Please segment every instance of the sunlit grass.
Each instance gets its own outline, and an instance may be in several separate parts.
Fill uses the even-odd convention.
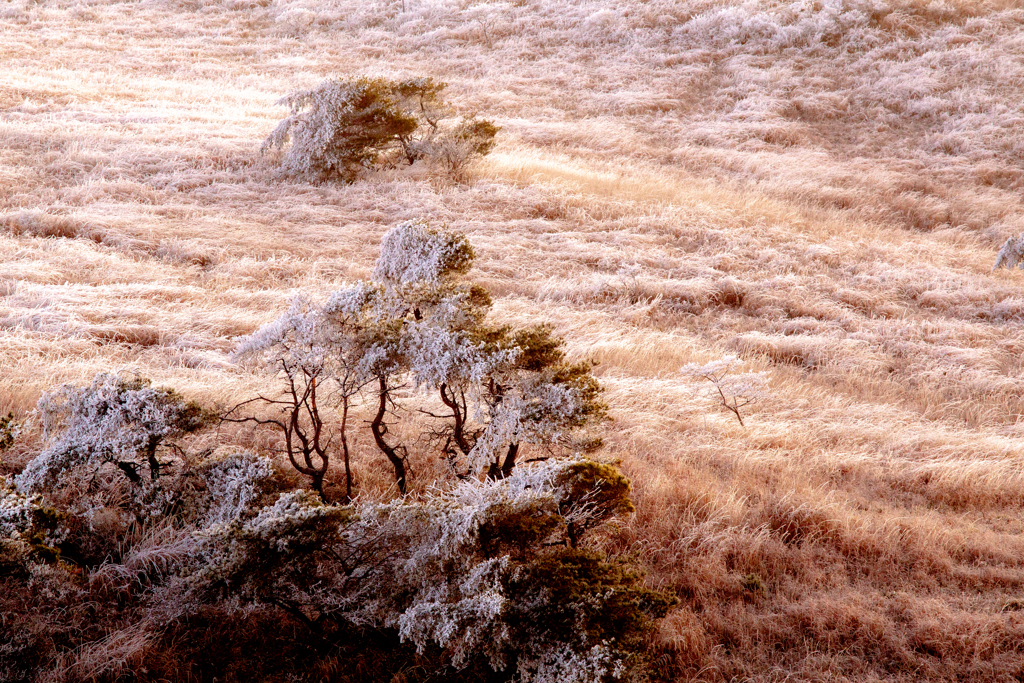
[[[101,370],[137,372],[213,405],[249,398],[258,381],[228,359],[237,339],[277,315],[296,291],[324,293],[370,273],[381,234],[399,221],[421,217],[467,232],[480,258],[472,277],[495,293],[497,320],[552,323],[573,358],[596,360],[611,415],[600,457],[617,460],[634,480],[637,514],[602,541],[610,549],[639,554],[649,566],[651,584],[678,592],[682,606],[661,627],[680,676],[700,680],[1006,680],[1020,673],[1021,612],[1002,611],[1024,587],[1024,272],[989,270],[1001,241],[1022,230],[1021,3],[875,3],[794,3],[630,2],[404,3],[306,2],[28,3],[15,0],[3,7],[0,84],[0,410],[27,416],[40,392],[63,381],[84,383]],[[433,76],[448,80],[453,101],[504,126],[499,142],[468,187],[446,184],[412,169],[397,169],[349,186],[315,186],[280,177],[258,146],[283,113],[277,98],[330,76],[356,73]],[[698,399],[678,368],[730,354],[769,376],[770,398],[752,407],[744,428],[722,408]],[[368,439],[355,436],[356,464],[366,488],[384,491],[388,482]],[[421,448],[412,454],[424,479],[445,472]]]

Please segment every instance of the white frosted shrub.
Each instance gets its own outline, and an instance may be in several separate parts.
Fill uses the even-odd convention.
[[[173,390],[152,388],[146,380],[125,378],[102,372],[86,387],[63,386],[45,394],[39,400],[37,408],[47,443],[42,452],[30,462],[16,479],[19,490],[37,492],[49,491],[59,486],[63,477],[90,476],[105,466],[114,466],[136,487],[155,482],[170,463],[159,460],[160,449],[168,439],[202,427],[208,418],[207,414],[194,403],[187,402]]]
[[[244,609],[248,605],[277,605],[316,630],[331,622],[339,628],[375,629],[414,644],[420,654],[435,653],[436,665],[503,672],[519,681],[604,681],[622,679],[635,663],[638,639],[650,617],[662,614],[670,601],[640,588],[636,576],[588,551],[568,547],[567,522],[560,512],[587,501],[570,500],[581,492],[595,500],[618,501],[609,509],[628,510],[628,483],[611,467],[585,461],[555,462],[521,469],[502,481],[466,482],[449,491],[415,501],[361,502],[348,507],[327,505],[304,491],[285,494],[245,522],[239,519],[202,531],[198,562],[188,584],[196,596],[209,596],[226,587]],[[637,618],[628,634],[601,620],[631,609]]]
[[[1020,236],[1015,238],[1011,237],[1003,245],[997,255],[993,270],[997,269],[1001,267],[1010,268],[1016,267],[1024,270],[1024,233]]]
[[[9,412],[6,416],[0,416],[0,453],[11,447],[21,434],[22,426],[14,417],[13,412]]]
[[[231,455],[203,468],[201,475],[206,487],[208,504],[203,526],[228,523],[245,515],[252,509],[274,475],[273,463],[267,458],[243,452]]]
[[[55,548],[67,539],[69,531],[61,515],[56,510],[43,506],[40,495],[26,495],[18,490],[10,477],[0,477],[0,541],[9,540],[16,545],[27,544],[47,554],[57,554]],[[5,550],[0,547],[0,556],[4,555]],[[0,566],[4,562],[0,559]]]

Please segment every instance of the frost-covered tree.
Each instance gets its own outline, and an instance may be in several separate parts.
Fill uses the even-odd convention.
[[[347,182],[354,180],[360,171],[387,162],[388,152],[394,150],[400,139],[413,133],[418,125],[415,117],[401,109],[392,82],[383,79],[360,78],[354,81],[328,80],[313,89],[292,93],[278,102],[290,107],[290,113],[265,140],[262,150],[287,148],[282,161],[282,168],[286,173],[318,181],[337,179]]]
[[[386,418],[395,405],[394,392],[401,385],[403,376],[411,372],[417,385],[440,386],[442,395],[448,390],[442,376],[456,368],[461,372],[469,371],[475,359],[475,350],[451,329],[465,323],[464,316],[471,315],[469,308],[459,304],[472,303],[474,290],[459,285],[459,279],[471,268],[474,252],[465,236],[454,232],[432,229],[425,221],[409,221],[396,226],[384,236],[373,276],[386,293],[392,324],[374,343],[382,350],[377,353],[388,361],[376,367],[378,410],[370,425],[378,447],[396,467],[406,454],[405,447],[388,442]],[[443,318],[452,323],[448,328],[437,323]],[[404,480],[399,484],[404,493]]]
[[[292,93],[278,102],[289,107],[290,113],[265,140],[261,150],[286,149],[281,166],[286,173],[316,181],[339,180],[350,183],[364,170],[393,166],[401,160],[411,164],[421,159],[436,160],[456,179],[461,179],[470,160],[489,153],[498,129],[493,123],[473,117],[466,119],[456,117],[453,109],[443,101],[442,92],[447,84],[428,78],[399,79],[365,78],[350,80],[330,79],[310,90]]]
[[[471,406],[467,396],[493,366],[494,360],[481,345],[477,329],[490,306],[490,298],[482,288],[462,284],[460,280],[469,270],[475,255],[465,236],[451,231],[433,229],[422,220],[400,224],[385,235],[373,276],[402,302],[402,331],[399,341],[404,366],[417,386],[437,391],[441,402],[451,413],[441,419],[451,419],[452,424],[434,432],[431,439],[453,464],[459,450],[464,456],[472,447],[473,438],[468,426]]]
[[[161,459],[161,451],[174,446],[168,440],[205,427],[211,419],[211,414],[171,389],[153,388],[147,380],[102,373],[97,375],[88,387],[63,386],[43,395],[36,406],[47,444],[42,452],[28,464],[16,480],[19,489],[28,492],[45,492],[58,487],[64,477],[92,477],[104,466],[116,467],[135,488],[146,488],[159,479],[172,462]]]
[[[281,382],[281,390],[275,394],[258,396],[234,407],[226,416],[225,420],[250,422],[276,427],[283,437],[285,454],[296,471],[310,478],[313,489],[323,496],[323,482],[330,464],[333,437],[339,438],[346,479],[346,498],[352,498],[354,485],[347,434],[348,422],[353,399],[368,380],[364,333],[365,310],[373,289],[358,285],[350,290],[336,293],[327,306],[319,306],[300,296],[296,297],[285,314],[243,340],[234,354],[236,359],[255,358]],[[241,408],[262,403],[278,413],[270,416],[240,415]],[[337,408],[340,420],[333,427],[326,420],[326,411]]]
[[[549,327],[541,326],[517,330],[500,330],[498,347],[511,350],[512,361],[504,364],[488,376],[483,397],[486,407],[487,422],[469,457],[477,466],[486,467],[489,477],[507,477],[517,463],[521,445],[526,443],[548,448],[566,447],[570,450],[588,450],[600,445],[600,440],[578,440],[573,437],[577,431],[606,418],[606,405],[598,399],[602,388],[592,373],[592,365],[587,362],[570,363],[561,348],[565,342],[553,336]]]
[[[373,393],[376,411],[370,423],[370,427],[376,446],[386,456],[393,468],[396,484],[401,494],[407,493],[408,480],[407,451],[405,445],[390,440],[388,421],[396,406],[393,393],[401,386],[405,368],[405,360],[401,343],[404,321],[407,316],[407,306],[394,292],[375,283],[364,282],[332,294],[325,307],[326,315],[333,320],[343,319],[350,336],[350,347],[358,359],[353,376]]]
[[[376,446],[392,465],[400,494],[408,491],[408,448],[394,437],[391,427],[405,410],[397,391],[411,384],[436,396],[442,408],[421,409],[437,420],[426,440],[438,448],[461,478],[485,470],[491,478],[508,476],[516,465],[521,444],[580,449],[573,433],[604,416],[605,407],[598,399],[600,389],[588,363],[568,363],[560,341],[544,326],[519,330],[487,324],[491,301],[485,289],[462,281],[472,265],[474,253],[465,234],[430,227],[425,221],[411,221],[398,225],[384,236],[372,282],[358,282],[332,294],[322,306],[299,296],[282,317],[244,339],[235,358],[257,358],[284,383],[280,394],[263,395],[234,407],[227,419],[277,426],[284,437],[285,451],[297,471],[310,477],[314,490],[321,491],[331,456],[331,438],[339,437],[346,470],[346,496],[353,496],[353,483],[346,432],[352,401],[364,394],[374,410],[369,426]],[[240,415],[239,410],[258,402],[281,410],[280,416]],[[327,421],[327,407],[338,408],[341,424]]]
[[[430,228],[425,222],[410,222],[398,226],[385,236],[374,276],[406,303],[406,318],[401,337],[404,361],[417,386],[435,390],[447,414],[428,413],[444,421],[443,426],[433,431],[431,438],[457,470],[461,459],[472,469],[486,469],[490,477],[507,476],[515,467],[522,442],[552,446],[565,439],[572,431],[604,417],[604,406],[597,399],[600,389],[587,363],[568,364],[561,349],[562,343],[544,326],[518,330],[486,324],[492,300],[484,289],[460,281],[472,266],[474,254],[464,235]]]

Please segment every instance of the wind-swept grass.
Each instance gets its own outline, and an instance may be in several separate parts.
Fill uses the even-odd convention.
[[[990,269],[1003,241],[1024,231],[1022,122],[1024,7],[1019,3],[823,0],[819,2],[602,1],[504,2],[305,0],[61,3],[12,0],[0,13],[0,282],[0,414],[27,415],[41,392],[65,381],[85,383],[98,371],[133,370],[204,402],[231,405],[253,394],[258,379],[227,360],[236,339],[277,316],[297,290],[320,295],[370,273],[382,234],[400,221],[423,217],[467,233],[479,256],[473,276],[493,293],[500,320],[552,323],[574,358],[596,358],[611,416],[601,457],[618,460],[633,480],[637,514],[602,541],[607,548],[643,557],[653,586],[677,591],[682,603],[661,626],[665,674],[680,680],[1007,680],[1024,675],[1022,591],[1024,568],[1024,272]],[[459,110],[493,118],[503,129],[471,185],[442,184],[414,170],[384,172],[351,185],[316,185],[281,177],[258,146],[286,112],[273,101],[329,77],[361,74],[442,78]],[[749,408],[742,428],[730,413],[693,398],[693,382],[678,370],[733,355],[767,375],[771,397]],[[147,643],[126,630],[75,656],[92,673],[130,666]],[[364,434],[352,443],[357,476],[365,491],[386,491],[389,477]],[[414,473],[422,484],[445,470],[414,451]],[[31,439],[3,456],[15,469],[32,451]],[[225,434],[257,448],[260,436]],[[130,561],[148,566],[142,545]]]

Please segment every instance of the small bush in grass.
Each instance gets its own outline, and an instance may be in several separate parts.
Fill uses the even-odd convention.
[[[993,269],[994,270],[1001,267],[1010,268],[1018,267],[1024,271],[1024,233],[1016,238],[1010,237],[1004,244],[998,253]]]
[[[441,169],[454,180],[463,181],[470,163],[491,150],[498,128],[492,122],[481,119],[457,117],[441,96],[446,84],[429,78],[397,80],[365,77],[352,80],[330,79],[310,90],[294,92],[278,102],[290,107],[290,113],[264,141],[261,151],[284,149],[281,168],[288,174],[317,182],[336,180],[352,183],[362,171],[393,167],[402,162],[411,164],[423,159]]]
[[[499,129],[490,121],[473,117],[462,121],[443,134],[437,136],[427,148],[426,157],[430,165],[439,171],[442,175],[455,182],[466,182],[469,178],[469,171],[474,161],[490,152],[494,144],[494,139]]]

